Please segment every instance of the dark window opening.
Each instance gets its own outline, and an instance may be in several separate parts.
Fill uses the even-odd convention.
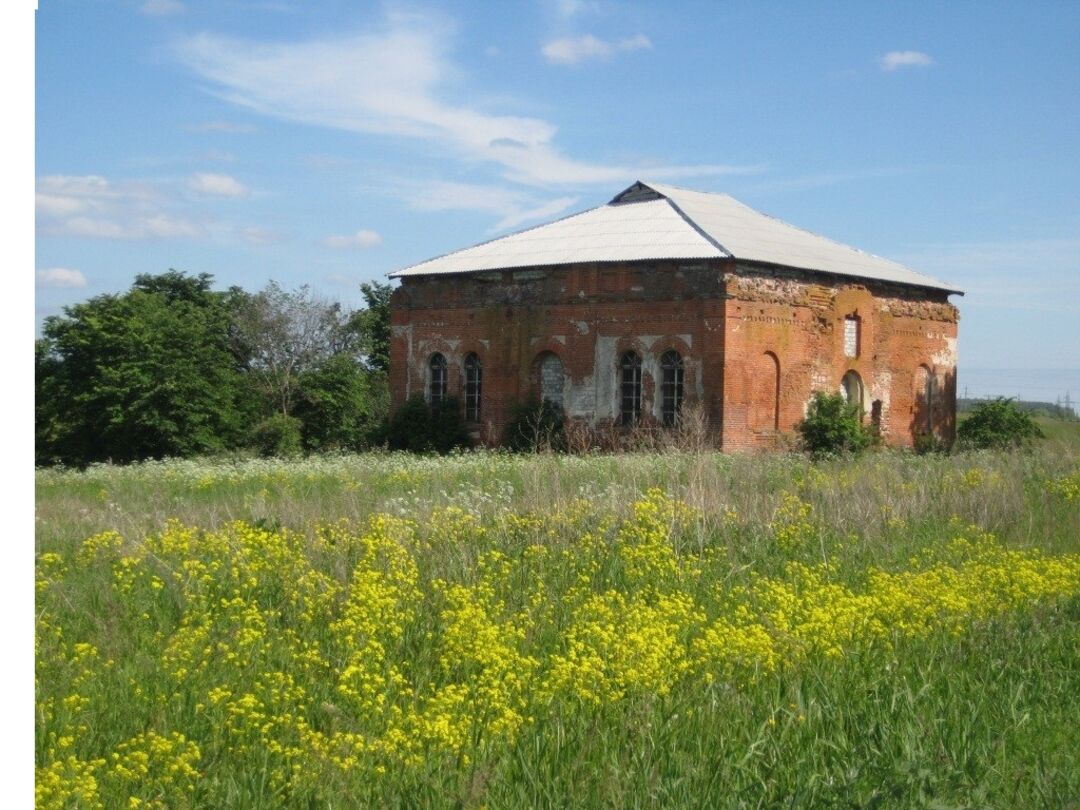
[[[429,363],[429,402],[432,407],[437,407],[446,399],[447,391],[447,363],[445,358],[440,352],[431,356]]]
[[[465,360],[465,384],[464,388],[465,414],[466,421],[475,422],[480,422],[482,379],[482,367],[479,357],[474,353],[470,353]]]
[[[664,426],[674,426],[678,421],[682,406],[684,391],[684,368],[681,356],[674,350],[669,350],[662,355],[661,360],[662,379],[661,384],[661,410],[662,422]]]

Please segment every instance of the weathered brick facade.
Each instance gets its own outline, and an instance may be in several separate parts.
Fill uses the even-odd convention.
[[[474,352],[482,364],[480,419],[471,426],[479,441],[498,444],[514,405],[551,389],[559,364],[543,358],[555,355],[563,366],[562,403],[568,417],[599,426],[618,423],[620,414],[620,358],[631,349],[641,358],[641,401],[643,422],[662,420],[661,356],[673,348],[682,358],[683,407],[700,406],[721,449],[744,451],[775,447],[802,417],[814,390],[838,391],[846,374],[855,371],[865,419],[877,423],[886,443],[909,447],[917,434],[929,432],[948,442],[954,435],[957,312],[946,291],[717,258],[698,262],[597,263],[448,275],[406,276],[392,298],[391,390],[394,404],[429,390],[430,358],[438,352],[448,361],[447,395],[464,399],[465,357]]]

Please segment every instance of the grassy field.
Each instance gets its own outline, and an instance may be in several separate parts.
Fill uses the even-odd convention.
[[[798,456],[742,457],[697,453],[573,457],[470,454],[441,459],[378,454],[286,461],[190,461],[37,473],[37,802],[39,807],[303,808],[389,807],[1080,807],[1080,432],[1066,423],[1032,452],[922,456],[891,452],[816,464]]]

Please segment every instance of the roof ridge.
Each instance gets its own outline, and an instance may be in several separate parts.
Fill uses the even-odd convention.
[[[716,248],[730,258],[734,258],[734,254],[725,247],[681,209],[669,196],[661,194],[661,196],[682,219],[698,234]]]

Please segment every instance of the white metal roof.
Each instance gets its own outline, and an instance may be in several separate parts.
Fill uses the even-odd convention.
[[[398,270],[391,277],[465,273],[501,269],[612,261],[732,258],[959,292],[955,287],[891,261],[822,237],[751,209],[728,195],[695,191],[662,184],[638,182],[619,194],[608,204]]]

